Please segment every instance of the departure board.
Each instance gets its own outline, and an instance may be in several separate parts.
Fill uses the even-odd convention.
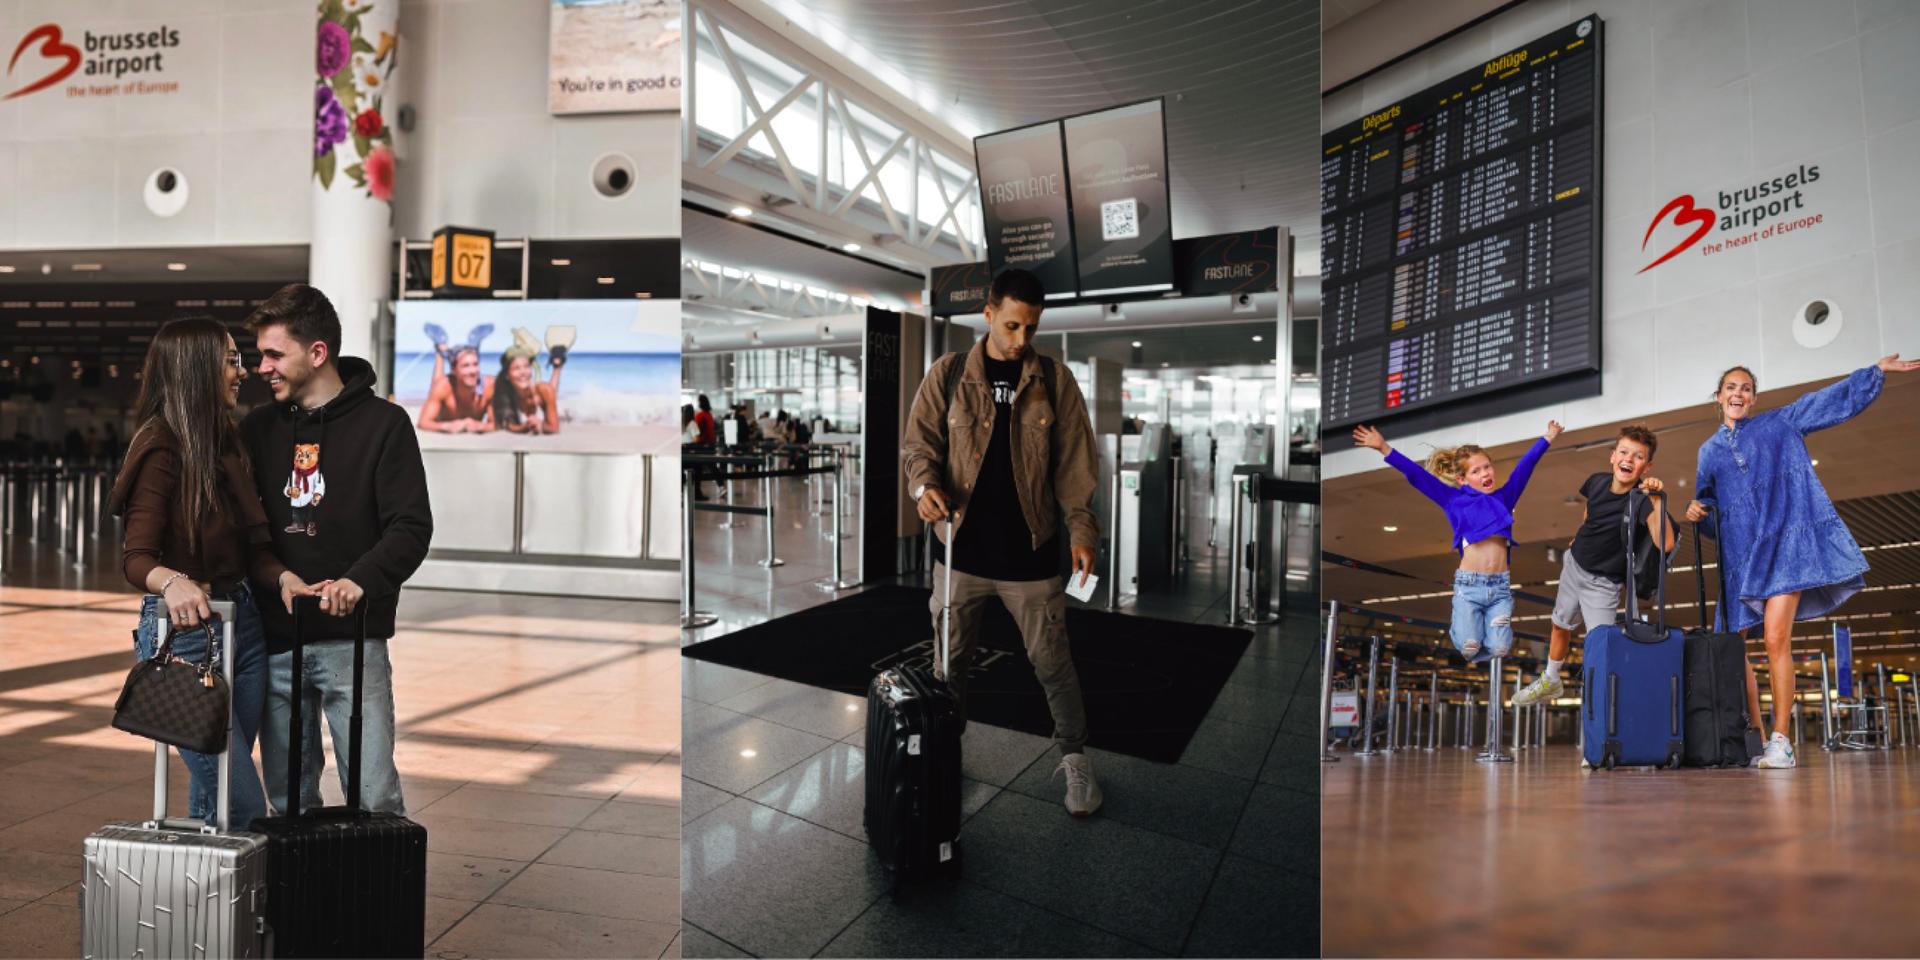
[[[1349,426],[1553,378],[1600,370],[1601,20],[1591,16],[1325,135],[1322,160],[1322,403],[1327,428]]]

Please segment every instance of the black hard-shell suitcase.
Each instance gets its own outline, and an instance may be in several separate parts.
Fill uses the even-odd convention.
[[[899,881],[950,873],[958,868],[959,852],[962,713],[949,685],[917,666],[900,666],[879,673],[869,686],[865,766],[866,797],[863,826],[884,867]],[[947,521],[947,562],[938,654],[944,675],[950,669],[952,568],[952,525]]]
[[[1694,524],[1696,582],[1700,604],[1700,626],[1686,632],[1684,640],[1684,678],[1683,763],[1691,767],[1747,766],[1758,753],[1759,734],[1748,714],[1745,641],[1741,633],[1720,631],[1727,607],[1723,559],[1716,542],[1717,565],[1720,572],[1720,604],[1711,624],[1707,618],[1704,585],[1704,563],[1700,524]]]
[[[360,808],[361,712],[366,624],[364,606],[357,615],[350,729],[347,805],[300,812],[300,772],[302,765],[301,708],[304,697],[293,697],[288,770],[288,811],[283,815],[257,819],[251,829],[268,837],[268,922],[273,957],[354,958],[422,957],[425,949],[426,828],[398,814],[366,811]],[[292,687],[302,689],[302,608],[318,604],[311,598],[300,598],[295,607]]]

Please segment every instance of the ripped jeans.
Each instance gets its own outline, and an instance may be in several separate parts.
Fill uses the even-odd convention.
[[[1468,659],[1474,663],[1482,663],[1495,657],[1505,657],[1515,643],[1511,622],[1513,602],[1509,572],[1485,573],[1457,570],[1454,580],[1450,637],[1453,643],[1464,655],[1469,642],[1477,643],[1480,649]]]

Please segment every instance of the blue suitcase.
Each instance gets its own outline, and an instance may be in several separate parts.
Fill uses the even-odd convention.
[[[1634,588],[1626,588],[1627,622],[1596,627],[1587,636],[1584,649],[1582,706],[1583,748],[1585,759],[1595,768],[1610,769],[1617,766],[1662,766],[1677,769],[1683,757],[1684,630],[1664,624],[1664,591],[1667,551],[1657,548],[1662,573],[1657,582],[1655,622],[1649,623],[1639,618]],[[1630,495],[1624,517],[1627,560],[1626,585],[1635,583],[1633,539],[1637,491]],[[1664,511],[1664,501],[1655,507]]]

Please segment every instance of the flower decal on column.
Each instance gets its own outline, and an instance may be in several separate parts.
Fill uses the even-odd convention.
[[[391,32],[379,31],[377,46],[363,34],[362,18],[375,8],[363,0],[319,0],[316,48],[314,174],[323,189],[331,189],[336,175],[346,176],[370,197],[390,204],[397,160],[394,153],[392,131],[384,117],[384,91],[397,63],[397,40]]]

